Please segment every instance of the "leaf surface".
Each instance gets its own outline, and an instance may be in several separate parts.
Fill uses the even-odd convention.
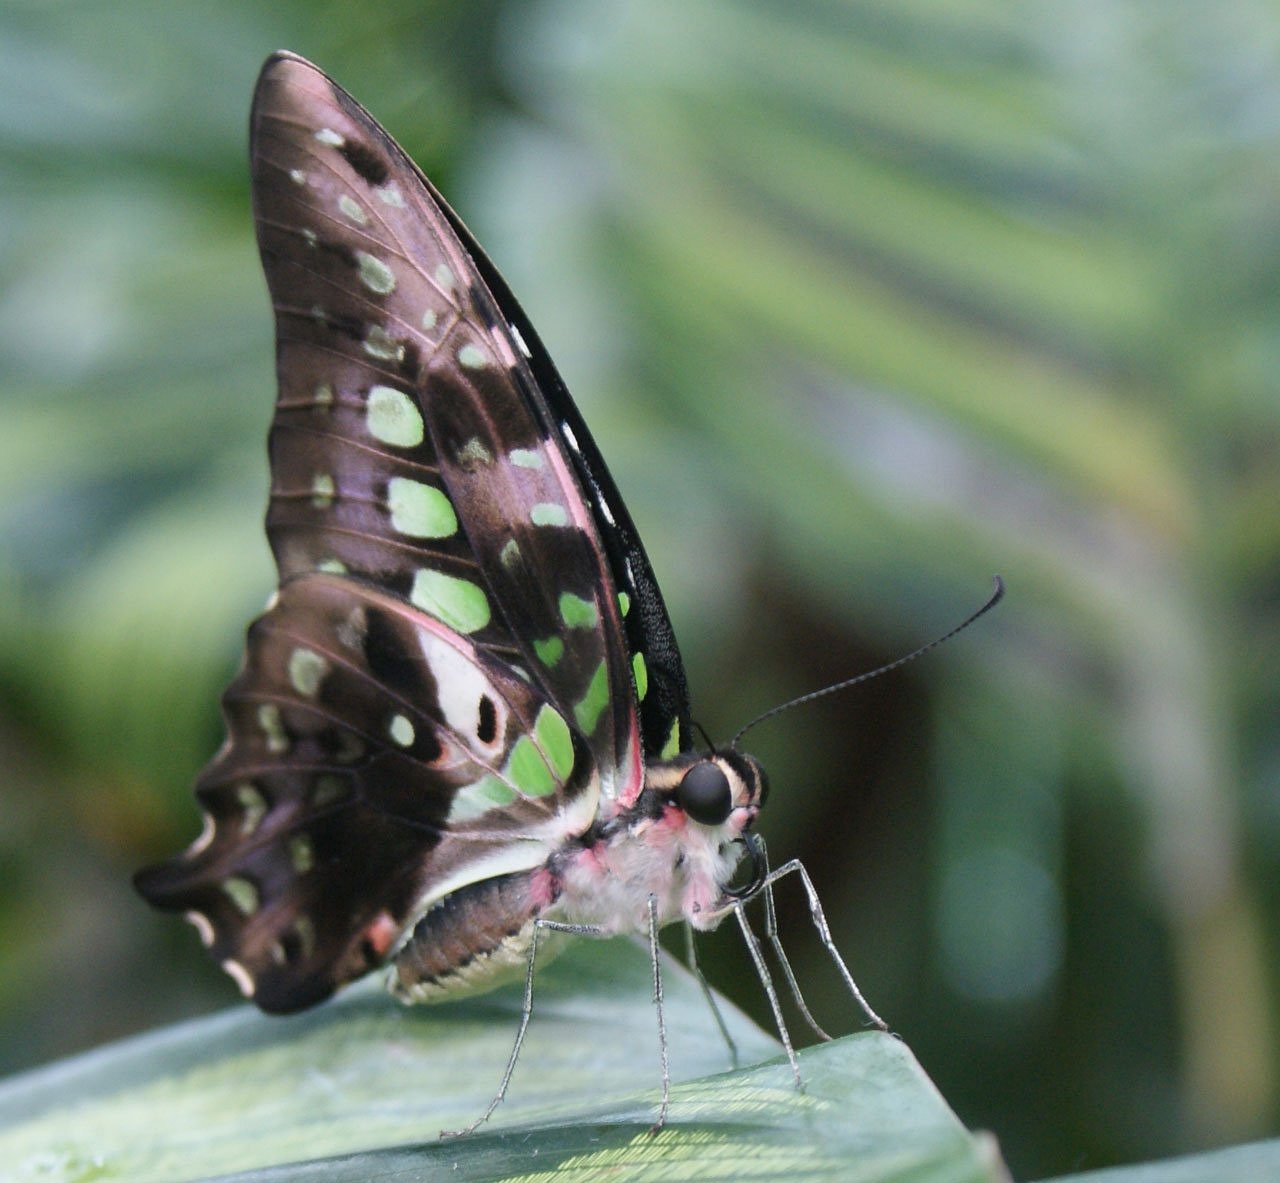
[[[674,1085],[668,1128],[653,1135],[659,1075],[650,971],[645,952],[627,941],[581,942],[538,974],[533,1022],[507,1098],[488,1127],[468,1138],[440,1140],[437,1132],[475,1119],[495,1090],[516,1029],[522,993],[516,987],[437,1008],[401,1008],[368,983],[311,1012],[279,1020],[241,1007],[142,1036],[12,1079],[0,1087],[0,1159],[18,1180],[190,1180],[229,1176],[238,1180],[514,1179],[669,1178],[942,1181],[999,1179],[1002,1168],[989,1139],[966,1133],[900,1040],[864,1032],[801,1053],[805,1090],[798,1092],[774,1041],[721,1001],[743,1067],[735,1069],[694,980],[671,961],[664,968],[665,1005]]]

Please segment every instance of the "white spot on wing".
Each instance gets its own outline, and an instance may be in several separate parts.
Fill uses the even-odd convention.
[[[520,351],[527,358],[531,358],[531,353],[521,333],[515,324],[508,322],[508,328]]]
[[[445,641],[429,629],[418,629],[419,643],[436,682],[440,710],[448,726],[470,744],[487,748],[493,745],[481,745],[477,737],[478,705],[481,697],[488,696],[494,703],[497,714],[496,736],[500,738],[504,735],[506,724],[506,708],[482,670],[461,650]]]
[[[281,713],[278,705],[274,703],[264,703],[259,706],[257,714],[258,723],[264,734],[268,751],[273,754],[280,754],[288,750],[289,740],[284,728]]]
[[[205,915],[193,910],[184,913],[184,919],[196,929],[203,946],[207,948],[212,946],[215,935],[212,924]]]
[[[378,295],[389,295],[396,289],[396,278],[391,268],[380,259],[364,251],[356,251],[356,257],[360,279],[366,288]]]
[[[333,477],[326,473],[317,473],[313,478],[311,490],[311,503],[314,508],[321,509],[326,509],[332,506],[336,492],[336,487]]]
[[[246,998],[252,998],[255,991],[255,985],[251,976],[246,968],[240,963],[234,960],[229,959],[222,962],[221,967],[233,980]]]
[[[456,458],[459,464],[469,471],[480,465],[487,465],[493,463],[493,456],[483,442],[477,437],[472,437],[456,451]]]
[[[530,519],[533,524],[539,526],[552,526],[563,527],[569,523],[568,511],[561,505],[549,502],[539,502],[533,506],[530,512]]]
[[[202,830],[198,837],[189,845],[184,853],[184,857],[191,858],[197,856],[209,846],[215,836],[216,828],[215,822],[211,815],[204,813],[202,817]]]
[[[341,147],[345,142],[344,136],[329,127],[324,127],[317,131],[314,136],[316,140],[324,144],[335,147]]]
[[[371,356],[381,360],[399,362],[403,360],[405,350],[403,345],[394,340],[382,325],[371,325],[362,344],[365,352]]]
[[[403,208],[405,204],[403,196],[396,182],[391,180],[381,187],[374,190],[379,199],[386,205],[396,208]]]
[[[576,453],[581,454],[579,445],[575,435],[572,429],[567,422],[562,421],[560,425],[562,434],[570,448]]]
[[[347,194],[343,194],[339,197],[338,204],[339,210],[349,220],[359,225],[366,225],[369,221],[369,216],[359,204]]]
[[[402,747],[407,748],[411,747],[414,742],[416,733],[412,723],[407,717],[401,714],[396,714],[391,718],[388,728],[389,734],[393,741]]]

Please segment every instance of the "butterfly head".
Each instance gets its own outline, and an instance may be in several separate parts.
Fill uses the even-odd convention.
[[[663,806],[677,810],[691,823],[727,841],[735,840],[751,828],[767,798],[769,782],[761,765],[751,756],[731,750],[713,750],[707,753],[691,753],[649,770],[649,787],[657,792]]]

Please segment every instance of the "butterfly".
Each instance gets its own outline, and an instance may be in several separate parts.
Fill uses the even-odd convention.
[[[318,1003],[366,972],[385,967],[392,991],[406,1001],[437,1001],[524,975],[527,1001],[513,1056],[486,1119],[505,1093],[529,1016],[535,951],[546,932],[645,937],[658,975],[658,929],[675,920],[704,931],[735,914],[762,975],[765,963],[741,907],[786,873],[801,875],[824,943],[874,1023],[832,941],[811,883],[797,862],[770,871],[754,827],[769,790],[762,766],[732,745],[699,749],[692,738],[687,682],[675,636],[647,555],[599,452],[544,347],[494,266],[431,183],[374,119],[315,65],[285,51],[268,58],[257,85],[251,117],[252,190],[258,243],[276,318],[278,397],[269,443],[271,481],[267,531],[280,579],[266,611],[249,628],[243,665],[222,698],[227,740],[196,781],[204,832],[183,854],[137,873],[137,889],[158,908],[184,913],[221,967],[264,1012],[292,1012]],[[745,854],[751,880],[731,885]],[[668,1091],[663,1038],[663,1121]]]

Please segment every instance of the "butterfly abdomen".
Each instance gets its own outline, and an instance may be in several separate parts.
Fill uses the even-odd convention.
[[[395,959],[390,988],[404,1002],[432,1002],[488,990],[520,976],[525,969],[535,920],[553,901],[559,886],[546,869],[492,878],[455,891],[432,906],[415,925],[413,932]],[[552,947],[559,943],[554,939],[545,944]]]

